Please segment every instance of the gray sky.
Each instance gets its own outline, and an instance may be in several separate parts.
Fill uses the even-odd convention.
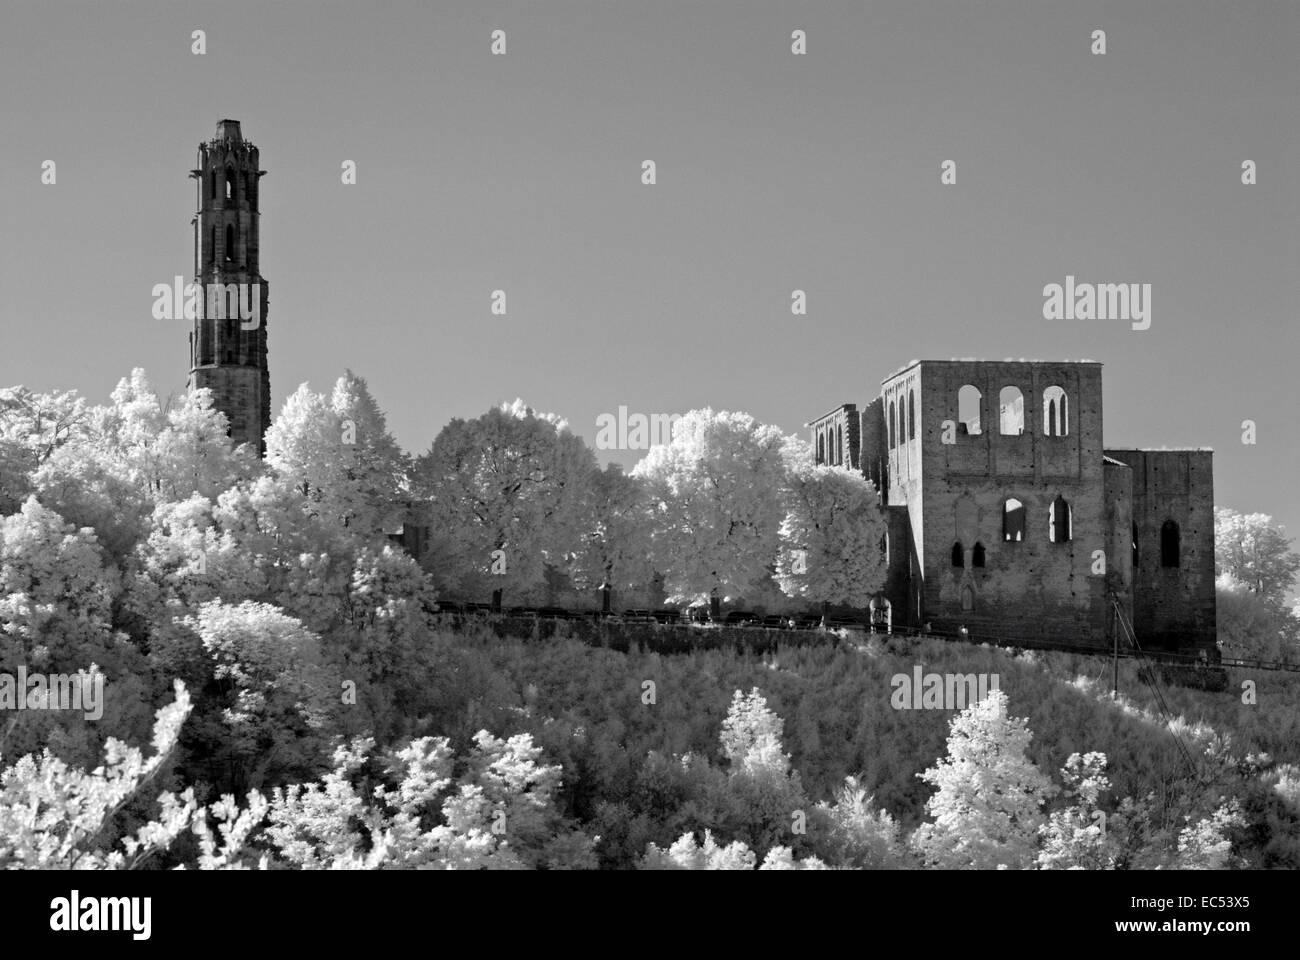
[[[0,173],[0,385],[78,389],[98,403],[133,366],[144,366],[160,394],[184,387],[188,323],[153,320],[151,287],[191,268],[194,148],[229,116],[262,151],[262,270],[270,285],[269,342],[274,408],[304,379],[323,390],[347,367],[367,378],[401,444],[418,454],[451,416],[471,416],[514,396],[563,415],[593,445],[599,413],[742,409],[791,431],[839,402],[869,402],[884,376],[913,358],[1089,358],[1104,362],[1108,446],[1214,446],[1218,503],[1272,514],[1300,536],[1293,365],[1300,356],[1300,186],[1300,3],[1280,2],[694,2],[182,3],[5,2],[0,10],[0,110],[7,138]],[[1152,328],[1137,333],[1125,321],[1044,321],[1042,288],[1070,274],[1082,281],[1152,283]],[[508,294],[508,316],[491,316],[488,297],[498,287]],[[790,292],[807,290],[808,316],[790,315]],[[491,30],[507,31],[507,56],[489,55]],[[791,55],[790,32],[807,30],[809,54]],[[1258,445],[1241,445],[1241,421],[1258,422]],[[942,161],[957,162],[957,185],[939,185]],[[207,31],[207,55],[190,54],[192,30]],[[1244,159],[1257,162],[1259,184],[1240,185]],[[340,184],[342,161],[357,161],[357,186]],[[1107,55],[1091,55],[1091,31],[1106,30]],[[41,161],[57,162],[57,185],[40,184]],[[644,159],[657,162],[658,184],[640,184]]]

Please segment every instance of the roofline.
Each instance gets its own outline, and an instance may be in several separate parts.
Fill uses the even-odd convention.
[[[857,407],[855,403],[844,403],[832,408],[825,413],[803,424],[803,427],[810,428],[813,424],[825,419],[832,415],[843,411],[847,407],[853,407],[856,412]]]
[[[1103,362],[1088,359],[1074,360],[1065,359],[1057,360],[1005,358],[1000,360],[981,358],[950,358],[946,360],[932,359],[921,359],[913,360],[882,379],[882,385],[916,367],[926,364],[941,365],[964,364],[976,363],[981,364],[1054,364],[1085,365],[1101,367]]]
[[[1215,451],[1213,447],[1199,446],[1167,447],[1106,447],[1105,451],[1143,453],[1171,453],[1202,452],[1211,453]]]

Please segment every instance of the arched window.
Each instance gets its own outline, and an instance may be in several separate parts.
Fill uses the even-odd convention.
[[[1015,498],[1009,498],[1004,502],[1003,519],[1003,537],[1005,542],[1021,542],[1024,536],[1025,518],[1025,511],[1023,503]]]
[[[237,198],[235,192],[235,175],[233,169],[227,168],[225,182],[225,198],[229,201],[235,201]]]
[[[214,201],[217,197],[217,172],[213,169],[210,174],[210,196]]]
[[[1068,502],[1058,495],[1052,503],[1049,512],[1049,539],[1055,543],[1062,543],[1072,539],[1071,510]]]
[[[817,466],[825,463],[825,437],[823,433],[819,432],[817,438],[816,458],[815,462]]]
[[[961,604],[962,611],[969,611],[973,610],[974,604],[974,592],[970,585],[966,584],[962,588],[960,596]]]
[[[908,439],[911,440],[915,439],[916,433],[915,423],[916,415],[915,407],[916,403],[915,391],[913,388],[910,392],[908,407]]]
[[[889,448],[892,449],[896,446],[897,436],[896,430],[897,424],[897,415],[895,402],[891,400],[889,407]]]
[[[225,240],[225,261],[234,261],[235,241],[235,233],[233,224],[226,225]]]
[[[1180,531],[1179,526],[1173,519],[1167,519],[1163,524],[1161,530],[1161,566],[1165,568],[1175,568],[1180,567]]]
[[[975,386],[968,384],[960,388],[958,392],[958,419],[967,435],[977,435],[981,433],[982,406],[982,394]]]
[[[836,465],[843,465],[843,425],[836,427]]]
[[[1069,421],[1068,398],[1064,390],[1058,386],[1051,386],[1044,391],[1043,400],[1044,425],[1043,430],[1045,436],[1067,436],[1069,432]]]
[[[951,562],[953,567],[958,568],[964,567],[964,549],[960,541],[956,541],[953,546],[951,553]]]
[[[985,567],[985,549],[981,542],[977,542],[974,546],[972,552],[972,566],[976,568],[981,568]]]
[[[1005,435],[1021,435],[1024,431],[1024,407],[1023,396],[1020,390],[1013,386],[1007,386],[1001,389],[999,400],[1000,410],[1000,434]]]

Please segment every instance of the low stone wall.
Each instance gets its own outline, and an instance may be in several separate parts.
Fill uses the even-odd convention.
[[[477,625],[503,639],[512,638],[527,641],[542,641],[557,638],[573,638],[595,647],[604,647],[625,652],[635,648],[642,652],[677,654],[698,650],[731,649],[741,653],[763,654],[776,651],[783,646],[836,645],[842,640],[837,633],[819,630],[787,630],[744,627],[711,628],[685,624],[636,623],[589,620],[557,620],[507,616],[483,617],[445,615],[442,620],[453,629],[470,629]]]
[[[1222,692],[1228,689],[1228,677],[1226,669],[1220,667],[1204,665],[1167,665],[1161,665],[1159,673],[1161,679],[1165,684],[1176,685],[1211,692]]]

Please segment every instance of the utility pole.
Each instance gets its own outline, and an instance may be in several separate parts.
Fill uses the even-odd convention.
[[[1116,601],[1112,595],[1112,614],[1111,618],[1113,625],[1112,631],[1113,643],[1113,683],[1112,700],[1118,700],[1118,644],[1120,624],[1119,619],[1119,609]]]

